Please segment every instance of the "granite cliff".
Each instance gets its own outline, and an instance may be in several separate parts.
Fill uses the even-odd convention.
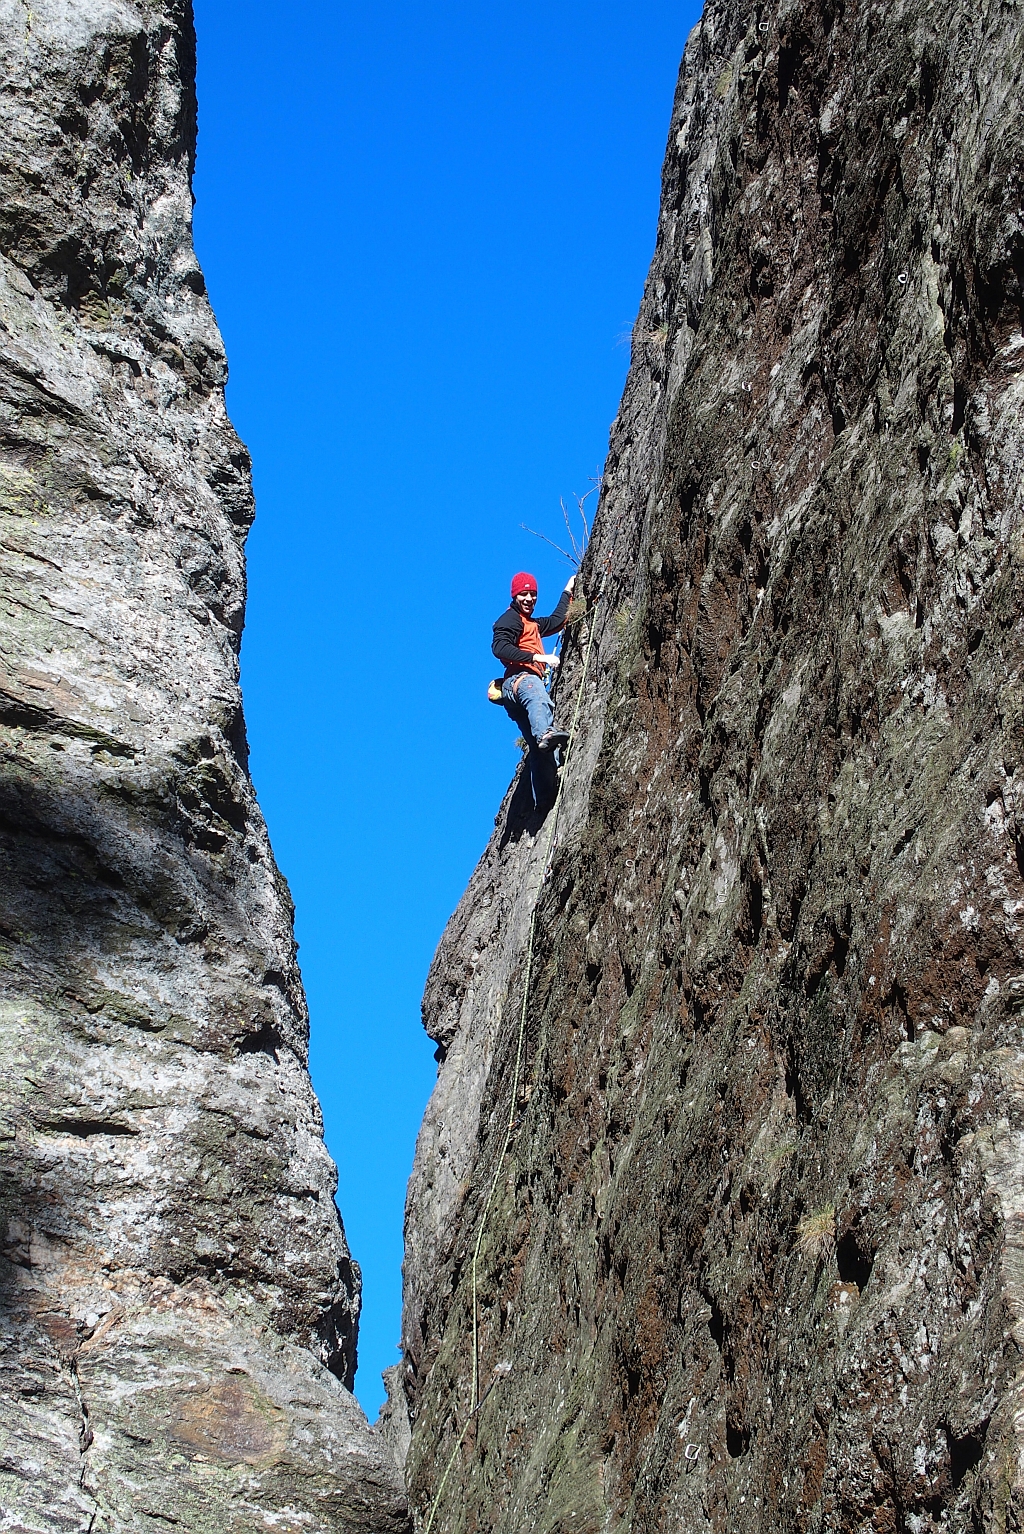
[[[0,1215],[0,1528],[33,1531],[398,1531],[406,1526],[405,1500],[390,1453],[350,1396],[360,1287],[333,1201],[336,1180],[306,1068],[307,1023],[286,886],[276,869],[247,770],[237,662],[244,598],[243,543],[253,514],[248,457],[224,411],[224,353],[191,243],[191,174],[195,141],[194,38],[189,4],[95,0],[0,0],[0,1029]]]
[[[897,0],[710,0],[685,52],[672,116],[656,245],[584,576],[591,612],[570,637],[558,687],[563,717],[579,689],[585,638],[595,641],[546,882],[544,828],[516,823],[510,803],[439,948],[423,1007],[441,1062],[408,1193],[403,1390],[413,1423],[407,1477],[418,1528],[503,1534],[683,1531],[989,1531],[1021,1527],[1024,1399],[1024,441],[1022,19],[1017,1]],[[521,1083],[512,1094],[530,912],[539,899]],[[477,1252],[481,1404],[473,1415],[473,1252]]]

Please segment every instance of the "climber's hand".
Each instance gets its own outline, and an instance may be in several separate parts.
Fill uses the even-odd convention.
[[[564,588],[565,592],[572,593],[577,577],[575,572],[569,579]]]
[[[536,657],[540,662],[549,667],[556,668],[560,663],[560,657],[556,654],[540,654]]]

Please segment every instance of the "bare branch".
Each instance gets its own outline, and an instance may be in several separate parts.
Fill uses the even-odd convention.
[[[601,475],[591,477],[591,488],[582,496],[574,493],[572,498],[575,503],[575,514],[579,515],[582,526],[582,537],[578,536],[573,527],[574,516],[570,513],[564,497],[559,497],[563,520],[571,547],[571,553],[546,535],[520,523],[521,528],[547,543],[578,570],[582,564],[590,538],[591,527],[586,510],[586,503],[592,495],[599,494],[602,484]]]
[[[560,502],[563,518],[573,551],[577,566],[581,562],[582,556],[582,552],[578,545],[572,528],[568,510],[565,503],[564,497],[561,497]]]
[[[571,564],[575,564],[578,569],[579,560],[555,543],[545,535],[535,530],[528,527],[525,523],[520,524],[522,529],[541,539],[553,547]]]
[[[578,499],[579,509],[584,528],[584,548],[589,541],[590,528],[586,514],[584,510],[585,504],[591,495],[599,494],[603,481],[603,476],[597,475],[591,480],[591,489]]]

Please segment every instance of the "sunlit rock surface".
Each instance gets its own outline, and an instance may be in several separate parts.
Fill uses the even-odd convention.
[[[415,1512],[449,1534],[465,1531],[980,1531],[1020,1526],[1024,1317],[1024,633],[1021,12],[1016,4],[710,4],[684,58],[669,136],[656,252],[633,336],[633,362],[611,444],[598,524],[583,574],[597,623],[579,747],[565,774],[551,876],[540,896],[523,1087],[481,1240],[481,1219],[506,1133],[530,909],[546,844],[509,826],[507,810],[438,951],[423,1007],[443,1060],[417,1151],[407,1213],[405,1392],[414,1419],[408,1478]],[[471,1260],[479,1238],[481,1410],[472,1421]],[[578,689],[585,624],[558,681],[563,719]]]
[[[253,513],[248,457],[224,413],[224,353],[191,243],[190,179],[195,140],[194,43],[190,9],[87,0],[0,0],[0,572],[0,1144],[3,1160],[0,1284],[0,1529],[34,1530],[400,1530],[405,1504],[392,1459],[350,1396],[359,1285],[333,1202],[336,1179],[306,1069],[307,1018],[292,937],[291,908],[248,777],[236,663],[244,602],[243,542]]]

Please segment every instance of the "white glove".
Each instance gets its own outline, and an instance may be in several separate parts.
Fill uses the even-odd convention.
[[[555,654],[545,654],[541,653],[536,656],[536,660],[549,667],[554,668],[560,664],[560,657]]]

